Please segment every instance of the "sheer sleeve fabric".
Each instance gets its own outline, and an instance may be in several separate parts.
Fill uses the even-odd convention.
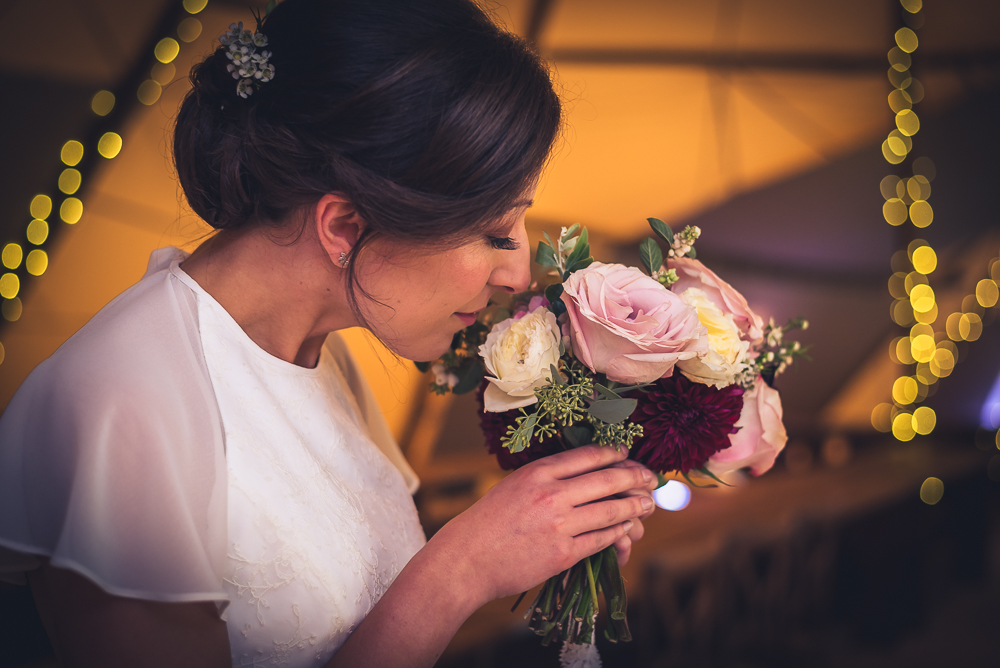
[[[200,343],[195,295],[166,270],[172,260],[184,256],[178,249],[163,249],[153,254],[146,277],[103,309],[27,378],[0,419],[0,548],[0,574],[10,579],[33,565],[29,555],[49,557],[53,565],[77,571],[114,595],[161,601],[215,601],[223,611],[227,598],[222,586],[226,552],[226,471],[222,425]]]
[[[419,479],[405,458],[390,429],[368,383],[353,358],[348,347],[341,336],[335,332],[327,336],[325,347],[337,364],[356,404],[358,414],[367,426],[370,438],[380,450],[389,460],[402,476],[410,495],[415,494],[419,487]]]

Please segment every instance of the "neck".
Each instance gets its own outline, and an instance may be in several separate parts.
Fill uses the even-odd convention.
[[[308,228],[293,243],[287,244],[282,240],[275,241],[264,228],[256,227],[246,231],[220,234],[203,243],[182,265],[183,270],[220,303],[254,342],[269,354],[296,365],[311,368],[317,364],[321,348],[328,332],[357,325],[347,301],[342,269],[334,265]]]

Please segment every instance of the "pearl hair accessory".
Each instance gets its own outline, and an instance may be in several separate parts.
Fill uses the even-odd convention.
[[[259,88],[261,84],[274,78],[275,70],[274,65],[268,62],[272,52],[263,49],[268,43],[268,38],[259,30],[252,32],[243,28],[243,22],[231,24],[229,30],[219,37],[220,44],[227,47],[226,56],[231,62],[226,68],[237,81],[237,94],[241,97],[246,98],[253,93],[255,88]]]

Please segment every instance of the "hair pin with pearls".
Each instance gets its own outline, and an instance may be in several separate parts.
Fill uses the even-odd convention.
[[[229,30],[219,37],[220,44],[227,47],[226,56],[231,62],[226,68],[237,81],[237,94],[245,99],[261,84],[274,78],[275,68],[269,61],[271,52],[262,48],[268,44],[268,37],[259,30],[252,32],[243,28],[243,22],[231,24]]]

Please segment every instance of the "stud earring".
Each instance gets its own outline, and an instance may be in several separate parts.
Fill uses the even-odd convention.
[[[341,267],[345,267],[347,264],[347,256],[346,252],[341,252],[339,258],[338,262]]]

